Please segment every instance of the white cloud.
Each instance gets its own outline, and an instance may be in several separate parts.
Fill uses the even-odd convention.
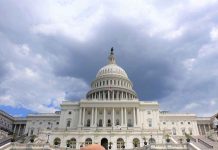
[[[213,27],[210,33],[210,36],[212,41],[216,41],[217,43],[218,39],[218,26],[217,28]]]
[[[22,107],[31,110],[35,112],[51,112],[57,109],[62,100],[65,98],[66,94],[65,92],[70,90],[78,97],[84,95],[89,86],[82,80],[72,77],[58,77],[53,74],[51,66],[48,62],[43,56],[32,51],[27,44],[18,45],[9,42],[10,48],[9,46],[7,52],[3,53],[3,57],[7,58],[7,61],[5,61],[5,65],[7,66],[8,72],[7,76],[3,80],[0,85],[0,89],[4,89],[4,93],[1,95],[0,100],[1,105],[5,105],[15,107]],[[23,55],[23,50],[25,51],[25,55]]]

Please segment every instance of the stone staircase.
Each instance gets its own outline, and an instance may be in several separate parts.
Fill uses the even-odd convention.
[[[213,148],[214,150],[218,150],[218,142],[214,141],[213,141],[210,139],[204,136],[198,136],[198,138],[197,136],[198,140],[204,141],[206,143],[212,146],[213,146]]]
[[[197,137],[191,137],[190,141],[191,140],[189,144],[189,148],[195,150],[218,150],[218,149],[214,149],[212,145],[209,144],[202,139],[199,139],[197,135]],[[185,137],[179,136],[173,136],[172,138],[178,143],[187,143]],[[181,138],[182,140],[182,141],[180,140]]]

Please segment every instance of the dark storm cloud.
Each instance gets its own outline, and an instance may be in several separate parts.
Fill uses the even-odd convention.
[[[60,102],[59,97],[76,100],[84,97],[92,80],[94,80],[98,70],[103,66],[107,64],[107,58],[111,47],[114,47],[118,65],[124,68],[134,85],[134,87],[140,99],[145,100],[156,100],[160,101],[164,109],[195,112],[199,114],[206,114],[195,110],[202,107],[207,100],[211,103],[211,111],[207,114],[212,114],[217,108],[218,96],[215,90],[218,86],[216,67],[218,66],[216,58],[216,53],[215,49],[218,47],[215,43],[218,31],[214,30],[214,39],[211,38],[211,32],[213,28],[217,29],[217,6],[213,3],[192,3],[167,1],[162,4],[159,1],[139,2],[146,5],[139,6],[132,4],[133,10],[130,5],[124,7],[132,11],[120,10],[112,4],[107,2],[100,5],[102,6],[87,4],[87,7],[73,2],[60,3],[59,1],[45,1],[45,3],[29,1],[25,3],[18,3],[15,1],[0,1],[0,12],[1,16],[0,25],[0,30],[1,34],[0,39],[1,47],[0,51],[2,54],[0,58],[0,78],[5,76],[5,73],[9,72],[7,79],[2,78],[3,83],[0,90],[5,92],[1,95],[3,103],[10,98],[11,105],[15,106],[17,105],[11,98],[18,99],[21,106],[27,108],[34,99],[43,99],[38,103],[42,105],[38,111],[45,110],[49,105],[56,109]],[[12,93],[22,93],[22,91],[13,91],[7,90],[9,84],[19,88],[18,84],[18,83],[25,81],[29,83],[21,88],[25,94],[32,85],[36,88],[31,90],[31,94],[26,96],[25,100],[20,101],[23,97],[17,94]],[[22,76],[20,72],[25,72],[23,80],[18,80],[15,74]],[[72,9],[74,5],[78,5],[78,9]],[[48,90],[44,95],[43,92],[46,88]],[[43,94],[37,95],[36,91]],[[29,101],[26,105],[24,101]],[[49,99],[46,101],[41,101],[45,99]],[[5,48],[9,53],[5,52]],[[45,83],[49,80],[49,84]],[[172,105],[169,109],[168,105]]]

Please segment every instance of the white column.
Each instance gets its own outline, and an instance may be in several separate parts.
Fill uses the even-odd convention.
[[[123,119],[123,108],[121,106],[121,125],[122,127],[124,122]]]
[[[91,121],[91,126],[93,126],[94,122],[94,108],[92,108],[92,112]]]
[[[139,108],[136,108],[137,112],[137,116],[136,114],[137,120],[137,126],[141,125],[140,124],[140,119]]]
[[[103,116],[104,114],[103,123],[103,127],[106,127],[106,108],[104,108]]]
[[[16,131],[16,124],[14,124],[14,134]]]
[[[101,91],[103,92],[103,100],[105,100],[105,91]]]
[[[80,106],[79,113],[79,118],[78,125],[80,128],[81,124],[82,112],[82,108]]]
[[[114,107],[112,110],[112,126],[114,126]]]
[[[20,134],[20,130],[21,124],[17,125],[19,126],[18,129],[18,137]]]
[[[111,98],[110,95],[110,91],[108,89],[108,100],[112,99]]]
[[[133,124],[134,128],[136,124],[135,113],[135,107],[133,107]]]
[[[82,125],[84,128],[85,122],[85,108],[83,108],[83,118]]]
[[[125,124],[127,127],[127,114],[126,107],[124,108],[125,120]]]
[[[95,128],[97,125],[97,108],[95,108]]]

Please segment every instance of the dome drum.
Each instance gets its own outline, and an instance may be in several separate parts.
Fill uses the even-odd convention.
[[[96,99],[103,100],[127,100],[125,99],[130,100],[137,99],[137,97],[136,93],[128,90],[129,91],[125,90],[117,89],[110,90],[106,89],[103,89],[99,90],[94,90],[90,91],[87,95],[87,99],[90,100]]]

